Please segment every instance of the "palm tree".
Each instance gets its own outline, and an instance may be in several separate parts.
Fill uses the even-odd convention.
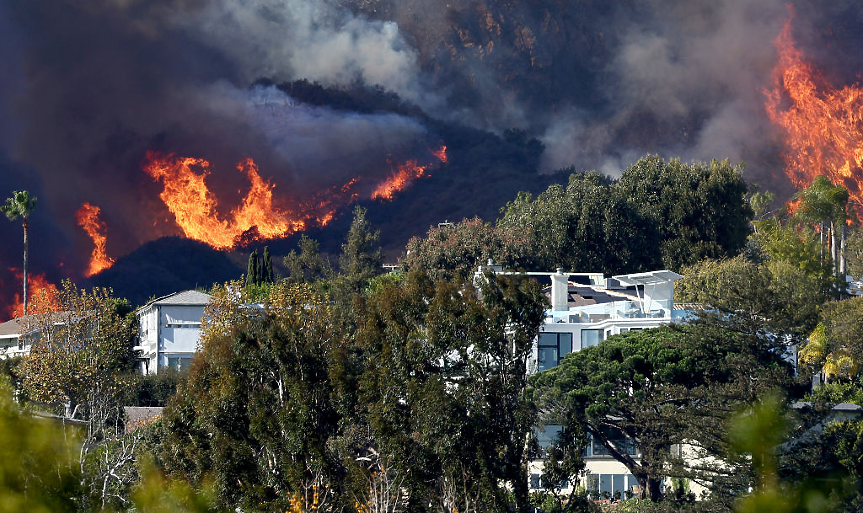
[[[30,213],[34,210],[37,197],[31,197],[28,191],[14,191],[12,197],[6,199],[6,204],[0,208],[6,215],[10,221],[14,221],[20,218],[22,219],[24,239],[23,264],[23,315],[27,315],[28,295],[27,277],[28,255],[28,240],[29,218]]]

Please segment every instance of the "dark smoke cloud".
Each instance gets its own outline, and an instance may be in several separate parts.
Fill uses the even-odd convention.
[[[757,154],[772,144],[773,133],[764,114],[764,89],[769,87],[770,72],[777,56],[773,42],[787,16],[784,0],[753,1],[725,0],[712,2],[656,3],[644,14],[617,22],[618,48],[605,70],[603,83],[611,110],[605,119],[568,113],[553,120],[543,139],[548,148],[544,163],[547,170],[592,161],[601,171],[615,175],[646,151],[657,152],[688,159],[728,158],[736,162]],[[628,145],[619,143],[633,127],[638,134]]]
[[[779,165],[777,135],[764,116],[763,97],[776,56],[773,41],[787,17],[786,0],[584,1],[497,2],[489,0],[100,0],[0,2],[0,155],[0,178],[9,190],[28,187],[41,197],[33,241],[40,251],[33,265],[75,277],[83,270],[91,245],[72,215],[85,200],[101,207],[108,226],[108,253],[117,257],[156,237],[178,233],[158,197],[159,187],[140,170],[147,149],[206,158],[213,163],[211,182],[228,208],[246,185],[235,164],[250,155],[285,198],[307,195],[357,176],[381,177],[390,170],[386,160],[417,156],[435,136],[419,119],[388,113],[355,113],[304,104],[273,87],[255,86],[261,78],[277,83],[305,78],[332,87],[350,88],[353,84],[379,85],[438,118],[502,133],[507,128],[519,127],[546,143],[542,172],[568,166],[616,174],[648,151],[688,159],[726,158],[747,161],[747,172],[753,181],[769,182]],[[829,3],[799,0],[794,32],[804,50],[839,83],[854,81],[863,67],[859,46],[863,8],[850,0]],[[0,222],[0,265],[20,259],[17,230]]]
[[[57,3],[35,1],[1,8],[0,25],[15,28],[2,32],[3,48],[15,49],[3,69],[10,78],[0,86],[0,113],[5,114],[0,149],[14,161],[34,170],[41,188],[39,210],[49,208],[55,213],[54,229],[67,235],[55,244],[40,242],[54,252],[72,253],[65,264],[80,270],[88,258],[91,243],[75,224],[74,213],[85,200],[101,207],[108,229],[108,254],[121,255],[156,237],[178,233],[158,197],[159,187],[140,170],[148,148],[209,159],[213,165],[210,185],[228,209],[247,183],[234,166],[245,156],[254,157],[264,176],[275,181],[278,193],[295,198],[344,182],[359,174],[379,178],[390,171],[386,160],[406,157],[424,147],[425,128],[419,122],[396,115],[341,113],[326,108],[305,106],[273,88],[250,86],[258,77],[286,80],[303,77],[334,85],[358,80],[389,84],[407,98],[412,98],[412,50],[401,41],[395,25],[352,18],[349,12],[322,4],[315,8],[312,3],[150,2]]]

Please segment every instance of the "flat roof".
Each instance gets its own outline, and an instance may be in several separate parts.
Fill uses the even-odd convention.
[[[641,285],[654,285],[662,283],[672,282],[684,277],[672,271],[666,270],[659,270],[657,271],[652,271],[632,274],[611,276],[618,281],[623,285],[634,286]]]

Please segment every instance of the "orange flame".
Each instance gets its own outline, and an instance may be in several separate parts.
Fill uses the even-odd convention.
[[[28,314],[37,314],[49,311],[55,311],[59,310],[59,303],[57,297],[59,293],[58,287],[46,279],[45,274],[38,274],[28,273]],[[14,317],[21,317],[23,314],[23,304],[22,293],[15,293],[11,308],[6,311],[7,316]],[[19,281],[23,279],[23,275],[20,269],[14,268],[9,268]]]
[[[391,201],[394,197],[396,193],[404,189],[415,179],[423,176],[428,166],[418,165],[416,160],[411,160],[402,165],[398,166],[398,170],[389,178],[378,186],[371,194],[371,199],[379,199],[387,201]]]
[[[419,165],[417,160],[410,160],[403,164],[398,166],[398,170],[393,173],[389,178],[379,185],[371,194],[371,199],[379,199],[385,201],[390,201],[394,198],[396,193],[405,189],[412,181],[425,175],[430,165]],[[428,150],[443,163],[447,163],[446,146],[442,145],[437,151]]]
[[[111,267],[114,263],[114,259],[106,256],[106,236],[107,226],[99,217],[101,212],[100,207],[85,202],[76,213],[76,219],[79,226],[82,227],[93,241],[94,247],[92,251],[88,270],[85,272],[85,276],[89,277],[107,268]]]
[[[781,127],[785,133],[787,149],[785,153],[786,173],[797,188],[808,186],[817,175],[824,175],[835,184],[840,184],[847,188],[852,202],[863,202],[863,185],[860,180],[863,173],[863,86],[857,84],[836,89],[826,82],[810,63],[805,60],[801,51],[796,47],[791,34],[791,23],[794,17],[793,8],[789,7],[789,18],[775,42],[779,55],[779,60],[773,71],[774,88],[766,93],[765,107],[770,120]]]
[[[273,203],[273,185],[260,177],[257,167],[251,158],[237,165],[238,170],[246,174],[251,185],[240,206],[232,210],[228,220],[220,220],[217,213],[218,201],[206,185],[205,179],[209,172],[209,161],[188,157],[177,158],[173,154],[161,155],[149,151],[144,171],[155,180],[162,180],[164,188],[159,196],[175,217],[177,223],[187,237],[204,242],[218,249],[232,248],[244,233],[256,226],[259,237],[270,239],[288,235],[305,228],[305,221],[275,207]],[[194,172],[193,167],[201,168],[201,173]]]
[[[188,157],[177,157],[173,154],[164,155],[148,150],[143,170],[154,180],[163,182],[163,189],[159,196],[174,216],[177,224],[186,237],[206,243],[217,249],[229,249],[244,241],[284,237],[313,226],[324,226],[334,219],[336,211],[360,197],[352,189],[359,181],[358,177],[341,186],[335,186],[289,209],[278,206],[273,197],[274,185],[260,177],[257,166],[250,157],[238,165],[238,170],[246,175],[250,183],[250,188],[239,206],[230,211],[226,219],[219,219],[218,200],[206,184],[210,163],[204,159]],[[416,159],[399,166],[395,174],[376,188],[371,197],[391,200],[395,193],[407,187],[411,181],[424,175],[430,165],[418,165]],[[431,153],[442,162],[447,162],[446,145]]]
[[[446,152],[447,145],[443,145],[437,150],[429,150],[432,154],[440,160],[444,164],[448,162],[448,158]]]

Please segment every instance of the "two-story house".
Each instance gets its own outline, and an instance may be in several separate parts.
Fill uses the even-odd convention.
[[[136,313],[139,326],[138,345],[133,348],[138,352],[139,369],[144,374],[157,374],[160,369],[171,368],[180,370],[188,366],[198,349],[201,331],[201,322],[204,316],[204,309],[211,299],[210,295],[194,290],[188,290],[171,294],[154,300],[139,308]]]
[[[674,282],[683,276],[671,271],[663,270],[607,277],[600,273],[570,273],[559,269],[555,272],[521,272],[549,285],[544,290],[551,303],[544,322],[540,329],[527,370],[530,375],[557,366],[565,355],[600,343],[610,336],[630,331],[638,331],[685,319],[691,315],[691,311],[676,307],[674,303]],[[617,495],[623,497],[637,486],[637,481],[623,464],[613,459],[602,445],[590,441],[584,452],[587,474],[581,477],[581,483],[566,483],[565,490],[575,486],[582,486],[596,497]],[[536,457],[529,465],[529,485],[531,490],[542,490],[543,457]],[[554,442],[562,427],[554,425],[548,425],[535,431],[541,449],[545,449]],[[485,270],[502,274],[501,269],[490,262],[488,266],[481,266],[477,274],[477,280]],[[621,435],[621,444],[634,456],[638,456],[638,447],[625,443]]]

